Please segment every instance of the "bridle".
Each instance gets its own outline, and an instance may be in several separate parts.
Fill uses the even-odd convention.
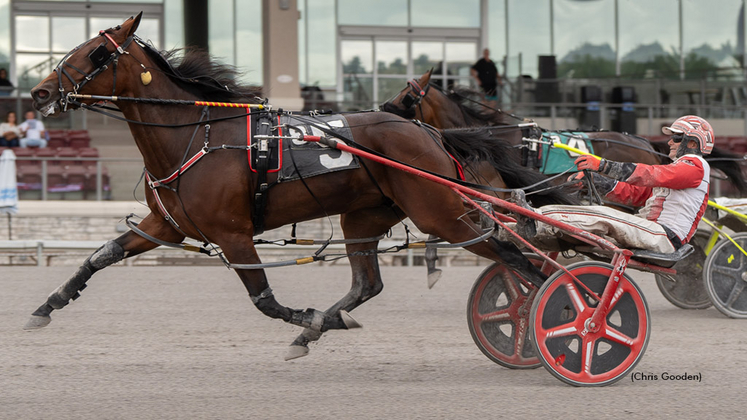
[[[417,79],[413,79],[407,82],[409,90],[405,96],[402,100],[402,103],[405,107],[405,109],[409,109],[420,104],[422,100],[428,92],[430,88],[430,83],[426,83],[425,87],[421,87]]]
[[[106,38],[102,43],[87,55],[93,66],[93,70],[88,73],[69,63],[68,59],[78,51],[84,45],[91,41],[90,40],[76,47],[67,54],[58,64],[54,70],[58,76],[58,89],[60,94],[60,98],[56,104],[59,104],[61,111],[65,112],[69,104],[77,103],[69,98],[69,94],[76,94],[89,82],[112,66],[113,72],[112,95],[114,95],[116,90],[116,71],[119,57],[126,54],[130,55],[126,50],[137,37],[134,35],[129,36],[122,45],[117,44],[108,32],[101,30],[98,36]],[[77,83],[67,69],[70,68],[83,75],[83,78]],[[72,83],[72,91],[66,93],[63,83],[63,75]],[[115,46],[115,50],[111,53],[106,46],[110,42]],[[122,29],[118,26],[113,29]]]

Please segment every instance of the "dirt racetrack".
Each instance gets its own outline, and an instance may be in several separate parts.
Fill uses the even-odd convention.
[[[327,333],[306,357],[285,363],[282,356],[300,329],[266,317],[254,308],[235,273],[220,267],[112,267],[96,274],[80,299],[53,315],[53,322],[43,330],[28,332],[21,330],[31,312],[74,271],[74,267],[0,267],[0,419],[54,418],[59,419],[362,419],[551,418],[562,414],[588,418],[743,418],[747,356],[747,321],[728,319],[714,309],[687,311],[673,307],[660,295],[651,275],[631,271],[651,305],[653,329],[647,352],[634,372],[657,376],[658,380],[632,381],[630,376],[606,388],[574,388],[560,382],[542,368],[531,370],[509,370],[489,361],[475,346],[468,331],[465,312],[468,293],[482,267],[444,267],[444,276],[432,291],[426,288],[425,267],[383,267],[385,287],[381,294],[352,313],[364,329]],[[293,307],[325,309],[348,290],[350,273],[347,266],[307,266],[269,270],[270,282],[280,302]],[[663,374],[702,374],[702,382],[663,380]]]

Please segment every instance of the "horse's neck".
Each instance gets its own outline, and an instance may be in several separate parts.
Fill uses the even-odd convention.
[[[126,103],[120,107],[125,118],[129,120],[128,124],[136,144],[144,160],[145,165],[149,172],[160,177],[168,175],[180,165],[190,141],[198,125],[179,128],[162,127],[139,124],[139,122],[161,124],[165,126],[200,121],[202,108],[186,105],[150,105],[134,103]],[[198,99],[170,82],[158,84],[158,92],[149,92],[148,87],[142,86],[132,94],[136,97],[155,97],[161,99],[196,100]],[[202,142],[196,138],[190,149],[198,150]]]

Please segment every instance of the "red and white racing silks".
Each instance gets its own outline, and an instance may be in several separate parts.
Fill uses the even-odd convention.
[[[703,157],[689,154],[679,158],[669,165],[653,165],[637,164],[632,174],[626,179],[617,182],[612,190],[607,195],[611,200],[634,206],[645,206],[639,210],[638,215],[668,228],[677,235],[683,244],[688,242],[693,235],[707,207],[709,188],[710,167]]]

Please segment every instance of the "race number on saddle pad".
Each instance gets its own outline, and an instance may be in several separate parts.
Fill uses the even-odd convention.
[[[545,174],[550,175],[558,174],[575,167],[574,162],[580,155],[563,149],[551,147],[547,144],[543,144],[539,158],[542,165],[540,171]],[[555,143],[561,143],[588,153],[594,154],[592,143],[585,132],[545,132],[542,137],[543,141],[549,141]]]
[[[259,148],[260,140],[256,135],[267,136],[294,137],[298,139],[267,139],[268,173],[278,172],[278,182],[297,180],[301,177],[306,178],[337,171],[349,169],[356,169],[360,167],[357,157],[349,153],[336,150],[315,142],[309,142],[299,139],[303,135],[329,136],[313,125],[321,126],[352,140],[352,134],[347,122],[342,115],[321,116],[274,116],[270,117],[266,113],[263,117],[253,114],[247,120],[247,132],[248,142],[250,146],[248,159],[251,170],[257,172],[260,155]],[[290,125],[298,130],[288,128]],[[280,126],[274,130],[271,129]]]
[[[284,115],[280,117],[281,125],[288,125],[301,130],[288,129],[284,131],[284,135],[300,139],[287,139],[283,142],[282,167],[279,173],[278,182],[285,182],[343,170],[360,168],[358,158],[349,153],[330,148],[319,143],[300,140],[301,135],[330,136],[314,126],[319,126],[332,131],[347,139],[352,139],[352,133],[345,118],[341,115],[309,116],[290,116]]]

